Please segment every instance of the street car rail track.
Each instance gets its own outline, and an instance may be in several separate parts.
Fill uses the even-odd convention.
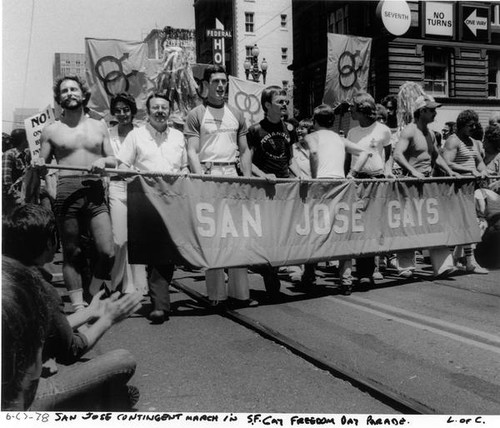
[[[383,403],[404,414],[436,414],[437,410],[430,407],[410,397],[405,396],[389,387],[347,367],[333,364],[311,349],[287,336],[280,333],[275,330],[236,311],[230,309],[219,312],[220,315],[256,332],[265,338],[285,347],[296,355],[317,367],[328,372],[338,378],[347,381],[357,388],[368,393],[376,399]],[[197,301],[207,306],[209,302],[207,298],[193,289],[182,284],[174,279],[170,285]]]

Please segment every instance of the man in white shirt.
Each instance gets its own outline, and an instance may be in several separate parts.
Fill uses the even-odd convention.
[[[372,178],[376,178],[393,177],[392,172],[392,159],[391,132],[388,126],[376,120],[376,103],[372,96],[365,92],[359,92],[353,98],[352,104],[350,108],[352,119],[358,121],[359,125],[350,129],[347,135],[347,139],[358,147],[366,151],[372,155],[363,163],[359,170],[353,174],[355,178],[367,179]],[[356,266],[358,279],[361,286],[369,286],[373,284],[375,269],[375,259],[372,255],[371,257],[361,257],[356,259]],[[351,157],[351,169],[359,162],[359,155],[353,154]]]
[[[186,165],[186,148],[183,133],[168,126],[168,119],[170,111],[170,103],[164,94],[153,94],[148,99],[146,104],[149,122],[141,127],[135,128],[128,134],[121,148],[117,158],[120,163],[120,168],[136,170],[144,172],[149,171],[169,173],[179,173]],[[148,315],[153,324],[160,324],[167,320],[170,309],[170,300],[168,288],[173,276],[175,266],[172,264],[154,265],[149,281],[149,291],[154,310]]]
[[[205,102],[191,110],[186,119],[184,131],[187,141],[187,153],[191,173],[233,177],[238,175],[236,167],[239,152],[240,168],[244,176],[251,176],[251,158],[247,143],[247,128],[242,112],[225,104],[225,95],[228,81],[225,69],[221,66],[210,66],[205,69],[203,80],[208,87],[208,94]],[[250,299],[248,275],[247,268],[228,268],[229,280],[227,289],[223,269],[207,269],[206,274],[206,284],[208,297],[214,309],[223,309],[229,297],[233,299],[233,303],[239,306],[253,306],[257,303]]]

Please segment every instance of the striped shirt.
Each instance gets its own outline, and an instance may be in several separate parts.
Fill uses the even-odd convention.
[[[476,168],[476,163],[475,159],[479,154],[474,144],[471,146],[466,145],[461,139],[460,143],[457,149],[457,152],[454,161],[455,163],[467,168],[474,169]]]

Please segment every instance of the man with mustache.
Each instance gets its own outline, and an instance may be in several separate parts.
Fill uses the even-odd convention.
[[[54,86],[54,99],[64,109],[60,120],[45,127],[41,136],[40,158],[35,163],[42,174],[46,172],[46,164],[55,158],[58,164],[73,167],[86,167],[88,171],[79,171],[64,169],[60,170],[54,207],[63,251],[63,275],[74,310],[83,309],[86,304],[83,299],[82,277],[86,264],[81,242],[82,225],[88,228],[95,244],[96,258],[93,275],[89,288],[90,294],[94,294],[101,288],[110,286],[110,272],[113,265],[114,252],[110,218],[105,196],[105,189],[101,173],[108,167],[115,167],[116,163],[109,140],[109,135],[105,123],[88,117],[84,109],[90,97],[90,92],[84,80],[76,76],[66,76],[57,80]]]
[[[252,157],[252,172],[255,176],[269,179],[280,178],[287,178],[291,177],[290,170],[296,177],[300,177],[300,172],[293,160],[293,151],[292,146],[296,139],[296,135],[293,126],[284,120],[288,113],[289,100],[286,91],[282,88],[274,85],[264,88],[261,97],[261,104],[265,117],[259,122],[249,127],[248,134],[248,144]],[[280,300],[282,296],[279,292],[281,285],[278,275],[278,268],[268,265],[253,269],[260,273],[263,277],[268,299],[272,302]]]
[[[182,132],[167,125],[170,112],[170,103],[166,95],[159,93],[154,93],[147,98],[146,105],[148,116],[148,123],[142,126],[134,128],[126,137],[117,156],[121,169],[130,169],[143,172],[151,171],[165,173],[178,173],[187,171],[187,161],[185,140]],[[149,314],[149,318],[153,324],[160,324],[169,319],[170,301],[168,288],[173,276],[174,264],[166,264],[152,266],[153,268],[148,282],[150,295],[154,310]]]

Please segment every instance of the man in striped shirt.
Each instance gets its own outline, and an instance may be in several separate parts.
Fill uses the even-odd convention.
[[[485,178],[487,175],[487,169],[481,156],[482,148],[479,141],[472,138],[473,131],[479,126],[479,119],[477,113],[472,110],[464,110],[457,116],[457,132],[449,137],[444,144],[442,155],[450,168],[454,171],[462,175],[470,175],[480,178]],[[464,254],[465,268],[467,272],[483,274],[487,274],[488,270],[480,266],[476,261],[474,257],[472,244],[460,246],[455,249],[455,258],[461,258],[462,248]]]

